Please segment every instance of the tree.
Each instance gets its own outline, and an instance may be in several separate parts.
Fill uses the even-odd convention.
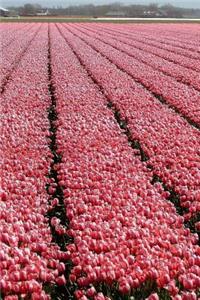
[[[164,5],[161,7],[163,11],[165,11],[168,17],[179,18],[183,17],[182,16],[182,9],[177,7],[174,7],[174,6],[170,4],[165,4],[167,5]]]
[[[149,10],[152,11],[156,11],[154,12],[158,11],[158,4],[156,3],[150,3],[148,7]]]
[[[38,11],[39,10],[41,9],[41,5],[37,4],[33,4],[27,3],[27,5],[26,3],[22,9],[22,14],[25,15],[35,15]]]

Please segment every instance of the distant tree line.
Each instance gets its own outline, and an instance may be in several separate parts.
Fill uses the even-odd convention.
[[[82,5],[70,6],[66,8],[61,7],[47,8],[43,8],[38,4],[32,4],[28,3],[21,7],[14,8],[12,7],[9,9],[14,9],[19,15],[26,16],[31,16],[39,14],[43,11],[48,9],[48,14],[54,16],[89,16],[98,17],[105,16],[109,16],[140,17],[169,17],[180,18],[186,16],[190,17],[200,15],[200,10],[194,9],[187,9],[178,7],[168,4],[160,6],[154,3],[147,5],[123,5],[117,2],[112,4],[102,5],[92,5],[94,4]]]

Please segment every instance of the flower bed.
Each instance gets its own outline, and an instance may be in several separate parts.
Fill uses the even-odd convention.
[[[114,41],[111,39],[106,37],[100,38],[105,42],[101,42],[98,37],[98,39],[95,38],[95,34],[90,33],[92,32],[87,32],[87,34],[82,33],[82,29],[81,28],[81,32],[74,30],[73,32],[77,33],[81,37],[87,42],[92,45],[95,45],[95,49],[107,57],[115,64],[120,68],[124,70],[137,81],[153,93],[158,97],[163,97],[164,101],[176,108],[183,115],[187,117],[192,121],[200,126],[200,112],[198,108],[200,104],[200,96],[199,92],[192,88],[184,84],[178,82],[171,77],[166,75],[152,67],[149,66],[134,58],[119,50],[115,49],[116,47],[126,52],[129,47],[119,42]],[[196,71],[196,78],[194,80],[198,82],[199,75]],[[129,49],[129,53],[132,53],[132,49]],[[198,84],[198,85],[200,89],[200,85]],[[114,47],[110,46],[113,45]]]
[[[191,69],[182,66],[178,64],[174,63],[152,53],[151,47],[149,47],[149,52],[146,48],[146,44],[137,43],[135,40],[131,40],[128,38],[109,31],[100,31],[98,27],[96,29],[95,27],[91,29],[89,26],[85,27],[84,24],[81,28],[81,31],[83,31],[90,35],[91,35],[91,31],[96,33],[96,35],[92,35],[97,38],[122,51],[126,53],[135,59],[153,68],[153,72],[155,70],[160,71],[166,75],[173,77],[178,81],[186,84],[200,91],[200,78],[199,73]],[[83,29],[89,29],[86,31]],[[75,28],[80,28],[79,26]],[[185,60],[185,57],[182,58]]]
[[[48,43],[47,34],[47,25],[43,25],[34,43],[24,56],[18,68],[13,72],[13,80],[9,82],[1,102],[1,144],[0,151],[1,163],[0,176],[1,180],[0,199],[0,290],[5,300],[18,299],[19,294],[24,299],[50,299],[43,289],[43,283],[56,282],[62,279],[63,267],[61,262],[64,256],[59,247],[52,242],[52,235],[46,215],[49,209],[48,196],[46,189],[52,156],[48,145],[49,123],[47,116],[47,110],[51,104],[48,93],[47,58]]]
[[[175,299],[179,299],[175,278],[183,284],[182,299],[196,299],[195,291],[199,285],[198,273],[193,274],[193,264],[188,263],[188,259],[198,264],[198,255],[197,236],[191,234],[183,225],[183,218],[177,215],[172,204],[166,201],[167,194],[160,184],[151,185],[152,174],[144,162],[142,163],[137,156],[137,150],[131,149],[116,123],[112,112],[106,108],[106,99],[94,84],[92,80],[88,78],[88,74],[80,64],[77,58],[63,39],[56,28],[52,25],[51,34],[51,48],[53,82],[57,103],[58,120],[56,121],[58,151],[63,159],[57,166],[59,182],[63,189],[67,217],[69,221],[69,228],[67,234],[73,237],[74,243],[67,245],[67,252],[73,264],[69,279],[71,283],[78,284],[78,289],[75,294],[77,299],[119,299],[123,295],[138,295],[152,299],[158,299],[158,293],[162,300],[162,294],[165,289]],[[85,50],[80,42],[79,48],[83,54]]]
[[[104,91],[107,96],[115,105],[120,112],[122,119],[127,120],[133,139],[139,140],[145,152],[150,158],[149,163],[153,166],[155,174],[161,177],[164,183],[170,187],[174,187],[175,191],[181,195],[181,205],[189,210],[190,213],[185,215],[187,219],[200,210],[199,203],[199,166],[200,162],[199,151],[200,135],[199,131],[191,126],[178,115],[167,107],[163,105],[146,90],[140,86],[129,76],[124,72],[119,69],[112,63],[77,37],[65,29],[61,30],[66,39],[72,46],[85,66]],[[115,58],[114,54],[106,50],[106,46],[104,46],[105,51],[109,52],[110,57]],[[91,38],[91,46],[94,44]],[[94,45],[95,48],[101,47]]]
[[[18,35],[17,37],[9,47],[2,48],[1,51],[1,65],[0,84],[0,88],[1,90],[8,79],[9,79],[10,75],[15,68],[15,64],[16,66],[30,45],[33,41],[41,25],[37,24],[36,26],[31,27],[30,31],[28,31],[28,35],[24,35],[25,31],[23,29],[22,31],[19,37]]]
[[[50,299],[73,300],[160,300],[197,300],[200,296],[200,251],[198,234],[200,227],[199,213],[200,179],[200,133],[178,114],[160,101],[127,74],[121,51],[112,52],[110,45],[101,42],[97,45],[92,32],[100,37],[97,30],[100,26],[95,25],[92,31],[85,30],[83,26],[46,24],[39,24],[15,29],[19,35],[24,31],[23,42],[26,46],[14,64],[3,92],[0,108],[0,127],[1,133],[0,154],[1,160],[0,179],[0,297],[4,300],[46,300]],[[113,63],[116,59],[121,60],[123,71]],[[10,32],[13,27],[9,24],[4,27]],[[112,42],[105,33],[105,41]],[[183,36],[188,32],[186,27],[182,32]],[[36,35],[30,46],[34,31]],[[9,35],[12,41],[13,33]]]

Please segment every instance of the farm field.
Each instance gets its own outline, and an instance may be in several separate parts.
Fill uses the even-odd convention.
[[[52,299],[109,300],[200,300],[200,24],[121,24],[99,23],[1,23],[0,28],[1,46],[0,69],[0,138],[0,299],[11,300],[23,299],[44,300]]]
[[[28,17],[22,16],[17,16],[13,17],[0,17],[0,22],[5,23],[12,23],[10,22],[17,23],[22,22],[26,23],[31,22],[37,22],[44,23],[42,22],[55,23],[75,23],[73,22],[80,23],[78,22],[85,23],[119,23],[123,23],[121,24],[128,23],[143,23],[141,24],[150,23],[170,23],[170,24],[174,23],[195,24],[199,24],[200,22],[200,18],[145,18],[132,18],[124,17],[126,18],[120,17],[117,18],[113,17],[98,17],[98,18],[91,16],[26,16]]]

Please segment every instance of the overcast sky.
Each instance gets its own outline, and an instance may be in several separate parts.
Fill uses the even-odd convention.
[[[81,4],[86,4],[90,3],[97,4],[105,4],[114,2],[118,2],[126,4],[131,4],[129,3],[136,4],[146,4],[153,3],[164,4],[169,3],[178,6],[190,8],[200,8],[200,0],[120,0],[116,0],[118,1],[112,0],[64,0],[0,0],[0,6],[6,7],[11,6],[17,6],[22,5],[26,3],[37,3],[42,5],[43,6],[50,6],[48,7],[57,6],[61,6],[66,7],[70,5]]]

